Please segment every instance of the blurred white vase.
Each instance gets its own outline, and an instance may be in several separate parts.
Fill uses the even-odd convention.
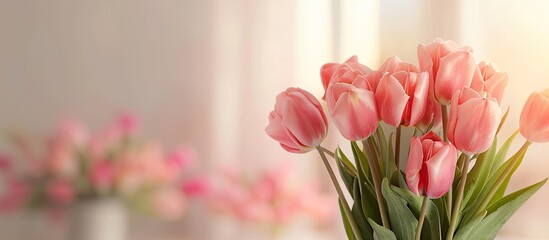
[[[125,205],[121,200],[113,198],[106,198],[102,199],[86,200],[77,202],[72,208],[70,214],[70,219],[69,240],[126,240],[128,235],[127,233],[128,221],[127,210]]]

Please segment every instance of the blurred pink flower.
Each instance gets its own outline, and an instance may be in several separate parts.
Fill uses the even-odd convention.
[[[288,223],[294,219],[299,215],[304,215],[309,217],[316,222],[326,221],[326,217],[331,217],[335,209],[331,203],[323,206],[320,204],[326,204],[328,199],[334,200],[334,195],[322,193],[315,183],[308,183],[300,184],[291,178],[291,175],[294,171],[293,165],[284,163],[260,172],[252,178],[244,178],[242,174],[237,174],[239,170],[234,170],[229,174],[219,174],[224,176],[217,185],[212,186],[212,194],[210,194],[208,202],[211,210],[217,213],[230,215],[241,221],[255,223],[267,223],[283,225]]]
[[[152,205],[154,213],[163,219],[168,220],[176,220],[182,217],[186,210],[186,200],[184,195],[176,188],[169,188],[165,189],[162,189],[155,192],[152,198]]]
[[[194,177],[196,178],[189,179],[185,181],[182,185],[182,191],[189,197],[198,197],[205,196],[209,194],[211,189],[210,183],[208,178],[202,177]]]
[[[182,170],[186,170],[186,168],[190,167],[193,162],[194,162],[196,158],[196,155],[195,150],[188,146],[181,146],[169,154],[166,161],[167,161],[168,167]]]
[[[122,134],[127,135],[132,135],[136,133],[139,129],[140,125],[140,120],[134,115],[130,113],[122,113],[118,118],[115,128],[119,129]]]
[[[49,200],[56,204],[65,205],[70,203],[74,200],[76,196],[76,192],[74,186],[70,183],[66,181],[60,180],[55,180],[47,184],[46,190]]]
[[[5,211],[13,211],[18,209],[24,205],[26,201],[29,196],[30,189],[26,182],[20,180],[9,176],[8,176],[3,179],[4,191],[0,197],[0,211],[4,212]]]
[[[10,157],[6,155],[0,153],[0,172],[4,172],[10,170],[12,165]]]
[[[92,186],[97,192],[103,193],[109,191],[113,185],[114,179],[115,170],[113,164],[107,161],[97,161],[92,164],[89,177]]]

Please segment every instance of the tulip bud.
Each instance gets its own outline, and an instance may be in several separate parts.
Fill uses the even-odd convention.
[[[365,72],[369,73],[362,64],[358,63],[356,57],[353,57],[337,68],[333,74],[325,94],[329,112],[333,120],[336,127],[345,138],[352,141],[362,140],[367,138],[376,131],[378,123],[378,117],[373,90],[365,77]]]
[[[269,123],[265,129],[266,133],[272,138],[280,143],[285,150],[295,153],[304,153],[310,151],[315,147],[320,145],[326,136],[327,130],[327,119],[319,102],[313,95],[308,92],[298,88],[289,88],[277,96],[274,109],[269,116]]]
[[[508,82],[508,77],[506,73],[498,71],[495,66],[489,63],[482,62],[478,64],[470,87],[478,91],[483,91],[488,92],[496,99],[500,105]]]
[[[491,145],[495,136],[498,126],[501,120],[501,110],[495,98],[491,97],[489,93],[483,92],[478,92],[470,88],[466,88],[455,93],[452,99],[447,132],[448,138],[455,146],[459,150],[467,154],[477,154],[486,151]]]
[[[375,94],[377,107],[380,118],[388,124],[396,127],[400,125],[412,126],[419,122],[424,115],[427,101],[428,87],[428,76],[426,72],[420,73],[400,71],[393,74],[386,73],[382,78]]]
[[[437,38],[433,43],[426,45],[420,44],[418,47],[418,54],[420,70],[429,72],[430,82],[430,95],[439,102],[444,105],[448,105],[454,92],[470,85],[476,68],[476,64],[472,54],[472,50],[468,47],[459,47],[455,42],[449,41],[443,41]]]
[[[406,181],[410,190],[416,194],[433,198],[439,198],[448,192],[453,182],[457,159],[457,151],[454,146],[441,140],[442,139],[431,131],[421,138],[415,137],[411,139],[409,156],[406,169]]]
[[[546,89],[540,92],[535,92],[530,95],[523,108],[521,113],[520,120],[520,132],[528,141],[540,143],[549,141],[549,89]]]

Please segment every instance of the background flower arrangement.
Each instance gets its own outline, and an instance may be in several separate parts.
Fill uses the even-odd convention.
[[[91,134],[81,122],[76,120],[68,120],[62,121],[52,135],[42,143],[12,133],[10,138],[16,148],[13,154],[3,153],[0,162],[1,174],[7,184],[0,200],[0,208],[5,211],[25,208],[36,209],[47,209],[56,216],[60,216],[74,204],[108,198],[120,199],[129,206],[142,212],[169,220],[179,218],[184,215],[188,198],[202,196],[208,190],[208,182],[203,178],[190,176],[192,163],[195,157],[192,149],[184,146],[167,153],[161,143],[139,138],[139,121],[134,116],[125,114],[121,116],[104,130]]]
[[[297,179],[296,170],[292,164],[285,162],[284,163],[268,167],[258,172],[245,172],[241,169],[233,167],[224,169],[213,179],[212,188],[207,201],[210,209],[214,214],[233,218],[243,225],[250,225],[257,228],[268,228],[266,232],[271,233],[269,237],[275,237],[283,233],[290,226],[301,220],[306,220],[318,227],[330,223],[335,215],[337,206],[330,204],[337,198],[334,194],[322,190],[319,183],[314,181],[305,181]]]
[[[531,94],[520,116],[520,132],[527,140],[515,154],[507,158],[510,145],[518,131],[498,147],[496,137],[509,112],[502,113],[500,105],[508,78],[506,74],[498,71],[493,65],[482,62],[477,65],[470,47],[463,47],[453,42],[437,39],[432,43],[418,46],[419,67],[394,57],[389,58],[377,71],[359,63],[355,56],[343,63],[328,63],[321,67],[321,79],[326,92],[324,97],[330,118],[343,137],[351,141],[354,163],[338,148],[333,152],[320,146],[327,133],[328,121],[320,102],[311,94],[301,89],[290,88],[278,95],[274,110],[270,114],[266,132],[288,152],[303,153],[317,149],[339,194],[341,211],[349,239],[387,239],[493,239],[501,227],[521,205],[543,185],[547,179],[507,195],[505,191],[512,175],[522,161],[530,143],[549,141],[549,90]],[[407,145],[408,140],[402,138],[402,128],[413,127],[413,136],[410,140],[405,170],[401,170],[401,144]],[[326,156],[334,158],[344,183],[353,200],[350,207]]]

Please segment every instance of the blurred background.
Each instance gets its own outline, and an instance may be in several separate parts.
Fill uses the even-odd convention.
[[[500,137],[508,138],[518,127],[518,117],[523,104],[530,92],[549,87],[546,71],[549,60],[549,2],[542,0],[510,1],[438,0],[231,0],[165,0],[161,1],[131,0],[110,1],[38,0],[0,0],[0,128],[4,131],[24,131],[38,137],[49,134],[61,118],[74,117],[81,119],[94,129],[104,126],[120,112],[131,112],[139,117],[147,137],[161,141],[168,149],[182,143],[192,145],[196,154],[196,170],[205,173],[214,173],[228,166],[235,167],[244,172],[259,172],[282,161],[292,162],[301,182],[305,178],[320,181],[320,191],[329,195],[331,190],[327,176],[315,154],[294,155],[285,152],[264,133],[268,114],[274,104],[275,95],[289,86],[304,88],[320,97],[323,92],[319,77],[319,67],[326,62],[341,62],[353,55],[372,68],[377,68],[382,61],[392,55],[416,64],[416,51],[418,43],[430,43],[436,36],[474,47],[476,61],[489,60],[509,74],[509,83],[503,106],[510,106],[510,115]],[[246,226],[233,219],[220,216],[197,204],[190,204],[182,220],[166,222],[138,214],[130,214],[130,239],[237,239]],[[502,230],[500,239],[549,239],[549,231],[547,227],[549,188],[545,186],[518,212]],[[63,239],[67,231],[67,225],[51,224],[46,214],[14,212],[0,215],[0,239]],[[511,190],[531,184],[549,175],[548,145],[533,145],[511,184]],[[320,227],[298,221],[288,224],[291,239],[342,239],[344,235],[337,210],[333,221]],[[334,147],[339,141],[332,132],[327,147]],[[1,140],[0,150],[9,148],[7,141]]]

